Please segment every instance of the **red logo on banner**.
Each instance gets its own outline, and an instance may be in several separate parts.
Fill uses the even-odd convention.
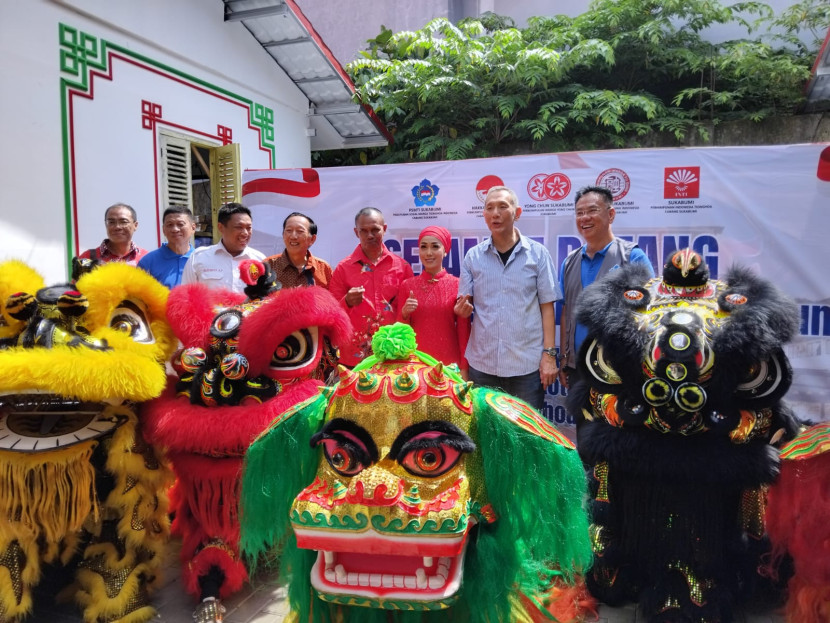
[[[489,189],[495,186],[504,186],[503,180],[497,176],[493,175],[486,175],[477,182],[476,189],[476,197],[483,203]]]
[[[598,177],[595,184],[608,189],[611,193],[614,201],[619,200],[626,196],[630,189],[630,180],[626,172],[618,168],[612,168],[604,170]]]
[[[544,186],[544,180],[548,177],[547,174],[535,174],[529,181],[527,187],[527,192],[530,197],[536,201],[544,201],[546,198]]]
[[[700,166],[689,166],[687,167],[666,167],[664,179],[664,198],[668,199],[681,198],[698,198],[700,187]]]
[[[528,196],[537,201],[542,201],[549,200],[554,201],[564,199],[569,193],[571,189],[571,182],[569,177],[562,173],[555,173],[551,174],[537,174],[530,178],[527,187]]]
[[[565,198],[570,193],[571,187],[571,183],[569,177],[562,173],[554,173],[547,177],[544,182],[545,192],[547,197],[552,200],[560,200]]]

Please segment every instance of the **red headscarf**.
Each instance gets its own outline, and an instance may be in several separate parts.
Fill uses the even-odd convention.
[[[446,229],[439,226],[432,225],[426,227],[420,232],[418,240],[420,242],[424,236],[433,236],[440,241],[446,253],[449,253],[451,245],[451,233]]]

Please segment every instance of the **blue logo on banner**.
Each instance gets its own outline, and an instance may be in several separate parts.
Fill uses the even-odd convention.
[[[423,179],[418,186],[414,186],[411,191],[414,198],[415,206],[434,206],[436,201],[439,190],[438,186],[434,185],[427,179]]]

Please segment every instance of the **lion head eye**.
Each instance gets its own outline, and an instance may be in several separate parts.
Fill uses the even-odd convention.
[[[351,477],[356,475],[366,467],[363,457],[364,453],[360,451],[354,444],[349,442],[343,443],[342,441],[334,439],[326,439],[321,442],[326,459],[334,470],[342,476]]]
[[[140,303],[130,300],[125,300],[118,305],[111,315],[109,324],[111,328],[126,334],[136,342],[150,344],[154,343],[155,339],[145,309]]]
[[[271,369],[288,370],[303,367],[315,359],[318,348],[318,330],[316,326],[295,331],[284,339],[275,349],[272,355],[270,365]]]
[[[430,439],[423,435],[412,440],[415,447],[405,452],[399,459],[400,464],[409,472],[416,476],[427,477],[437,477],[449,471],[458,461],[462,454],[460,450],[446,443],[441,439]]]
[[[234,309],[230,309],[219,313],[214,319],[210,331],[211,335],[221,339],[228,339],[237,335],[242,323],[242,313],[238,310]]]

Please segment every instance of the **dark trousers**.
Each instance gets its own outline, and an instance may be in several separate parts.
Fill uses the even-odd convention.
[[[525,375],[506,377],[497,376],[481,372],[469,366],[469,379],[477,385],[486,386],[503,391],[525,401],[541,413],[543,409],[545,392],[541,384],[541,378],[538,370]]]

